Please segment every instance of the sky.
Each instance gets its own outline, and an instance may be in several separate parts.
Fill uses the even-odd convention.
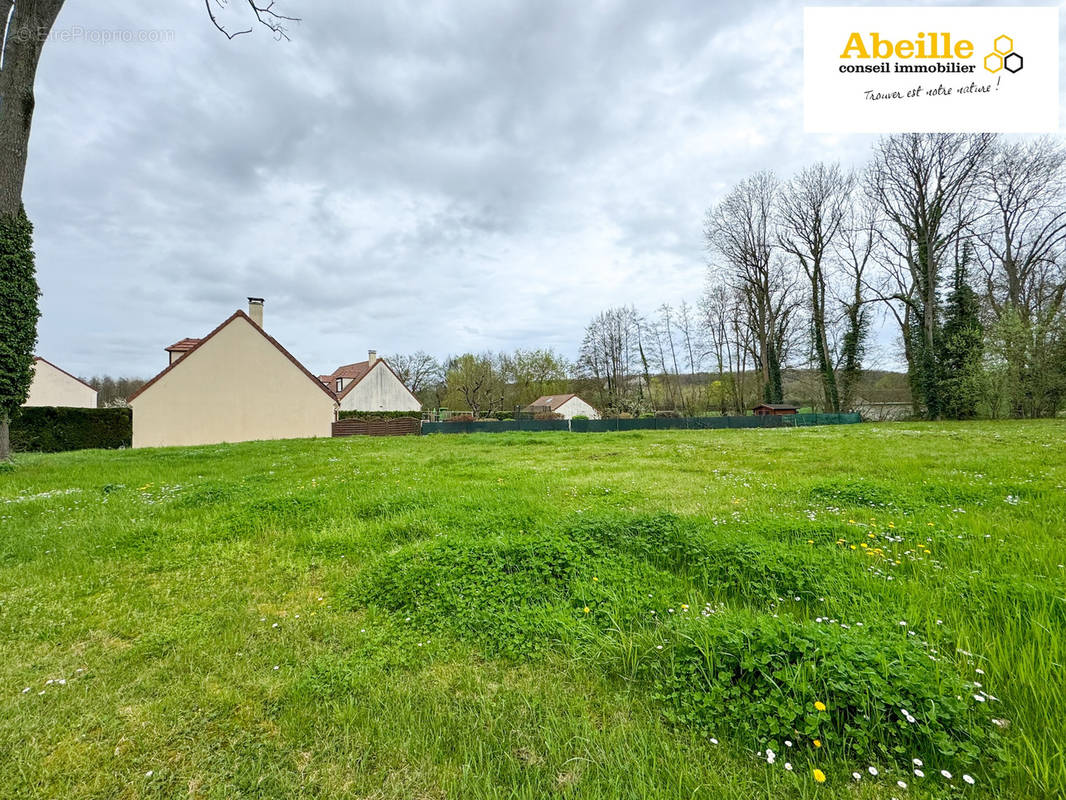
[[[697,302],[706,282],[708,257],[702,233],[704,214],[738,181],[761,169],[787,176],[819,158],[860,167],[876,137],[802,133],[802,3],[642,0],[411,1],[277,0],[277,9],[302,19],[289,27],[291,41],[276,41],[265,28],[230,41],[211,26],[201,0],[137,3],[115,0],[68,0],[42,56],[24,199],[33,222],[41,298],[38,353],[76,375],[152,376],[167,364],[164,347],[184,337],[202,337],[252,296],[266,297],[264,327],[315,374],[379,353],[425,350],[435,355],[548,346],[573,359],[590,318],[604,308],[628,304],[650,313],[662,303]],[[875,362],[898,364],[888,323],[876,333]],[[248,17],[235,0],[219,19],[233,31],[248,26]]]

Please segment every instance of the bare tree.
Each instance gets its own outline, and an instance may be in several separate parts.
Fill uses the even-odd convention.
[[[1061,337],[1066,283],[1066,150],[1060,142],[1045,138],[1027,142],[1015,142],[998,147],[982,184],[989,212],[977,227],[978,255],[985,281],[985,297],[993,316],[992,332],[1006,369],[1005,385],[1010,413],[1016,416],[1053,416],[1062,401],[1064,367],[1053,360]]]
[[[767,402],[780,402],[782,398],[781,366],[784,357],[782,351],[788,344],[789,324],[795,309],[791,282],[775,252],[777,237],[774,214],[779,190],[778,182],[771,172],[762,172],[742,181],[715,207],[708,211],[705,222],[705,237],[709,251],[721,257],[721,266],[712,264],[709,278],[711,282],[726,281],[738,289],[744,299],[755,348],[754,356],[761,376],[763,398]]]
[[[830,345],[831,308],[829,303],[835,243],[843,228],[854,183],[854,177],[841,171],[839,165],[819,162],[804,169],[785,185],[780,194],[778,208],[780,219],[778,238],[782,249],[796,259],[806,275],[810,289],[808,305],[812,349],[820,376],[826,409],[833,412],[840,411],[841,405],[835,370],[835,358]]]
[[[940,294],[956,245],[978,217],[978,181],[996,137],[989,134],[928,134],[909,133],[882,138],[875,150],[875,158],[868,174],[867,188],[889,224],[880,237],[895,264],[903,270],[894,299],[906,307],[905,333],[909,372],[916,399],[923,400],[930,418],[941,417],[938,388],[939,376],[937,337]]]
[[[731,413],[743,414],[747,404],[746,381],[749,365],[748,358],[753,349],[750,329],[746,322],[746,310],[739,292],[733,287],[719,283],[707,287],[700,304],[701,323],[709,346],[709,354],[717,374],[717,386],[712,386],[712,400],[723,415]]]
[[[394,354],[385,359],[409,391],[416,395],[443,379],[443,367],[436,358],[425,352],[420,350],[410,354]]]
[[[457,392],[466,403],[475,418],[499,409],[502,404],[503,386],[495,358],[490,352],[479,355],[468,353],[448,360],[446,367],[446,380],[449,391]]]
[[[640,407],[644,401],[641,374],[642,367],[646,379],[648,371],[646,356],[642,340],[643,320],[633,307],[619,307],[606,310],[597,315],[587,327],[578,362],[578,368],[582,375],[595,381],[600,388],[602,406],[609,409],[629,411]]]
[[[876,265],[876,249],[879,241],[877,207],[863,198],[856,203],[854,197],[842,226],[836,249],[838,262],[840,266],[840,277],[835,292],[835,300],[842,313],[839,352],[837,358],[838,388],[841,410],[851,409],[856,398],[855,394],[862,372],[870,326],[870,303],[878,301],[868,293],[868,276]]]

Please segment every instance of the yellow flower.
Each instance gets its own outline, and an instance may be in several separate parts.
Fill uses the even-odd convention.
[[[598,582],[598,577],[594,577],[592,578],[593,582]]]
[[[822,712],[826,711],[826,706],[822,701],[817,701],[813,704],[816,710]]]
[[[826,781],[826,777],[824,773],[818,768],[813,769],[813,774],[814,780],[818,783],[823,783]]]
[[[821,739],[814,739],[813,742],[814,747],[819,748],[820,748],[822,744],[820,740]]]
[[[590,609],[587,605],[585,608],[584,606],[584,613],[588,614],[589,612],[590,614]]]

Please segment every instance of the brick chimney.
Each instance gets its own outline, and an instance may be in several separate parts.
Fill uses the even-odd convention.
[[[368,350],[368,367],[373,367],[378,359],[376,350]]]
[[[261,329],[263,326],[263,312],[264,298],[248,297],[248,315]]]

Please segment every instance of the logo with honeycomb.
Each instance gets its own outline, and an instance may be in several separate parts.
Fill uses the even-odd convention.
[[[1024,64],[1023,56],[1014,51],[1013,41],[1011,37],[1002,34],[994,40],[994,51],[984,57],[984,68],[991,73],[996,73],[1004,69],[1009,72],[1014,73],[1020,72]]]

